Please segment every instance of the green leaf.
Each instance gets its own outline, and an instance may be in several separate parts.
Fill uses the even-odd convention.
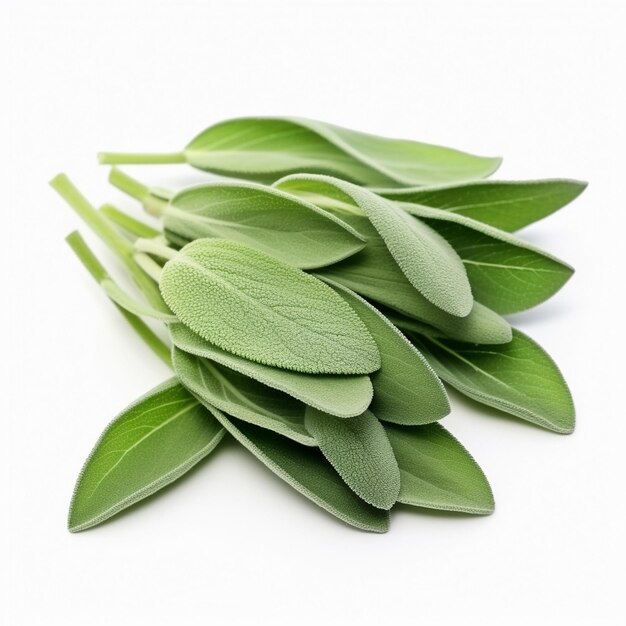
[[[366,247],[354,256],[335,265],[317,270],[316,275],[335,281],[365,297],[392,308],[406,315],[423,321],[439,329],[449,336],[464,341],[486,344],[509,342],[511,338],[511,328],[505,320],[476,301],[469,315],[462,318],[444,312],[425,299],[411,284],[395,262],[382,239],[369,221],[355,205],[351,198],[334,186],[315,180],[294,177],[290,177],[275,184],[293,194],[303,197],[336,214],[351,225],[367,239]]]
[[[82,531],[100,523],[177,479],[213,450],[225,432],[219,424],[194,397],[189,394],[174,378],[150,391],[128,407],[108,425],[80,472],[70,507],[69,528],[72,532]]]
[[[374,399],[370,409],[380,420],[403,424],[424,424],[440,419],[449,413],[450,407],[444,387],[434,371],[419,352],[386,317],[370,304],[353,292],[337,283],[328,281],[357,313],[366,326],[376,342],[381,356],[381,369],[371,375],[371,379],[374,389]]]
[[[185,352],[175,347],[172,360],[175,373],[183,385],[205,404],[214,406],[242,420],[272,431],[307,446],[315,446],[316,442],[310,435],[304,425],[305,405],[294,398],[245,376],[229,368]]]
[[[490,486],[482,470],[462,445],[439,423],[421,426],[403,426],[387,425],[385,429],[400,468],[401,486],[398,501],[405,504],[426,508],[477,514],[491,514],[494,509],[494,500]]]
[[[346,419],[340,419],[307,406],[305,417],[305,427],[315,438],[322,452],[350,488],[366,502],[377,508],[389,510],[396,501],[400,490],[400,472],[390,444],[383,427],[374,414],[367,410],[359,416]]]
[[[307,180],[318,195],[336,197],[339,191],[342,201],[360,211],[367,217],[384,242],[396,263],[412,285],[431,303],[440,309],[454,316],[465,317],[470,313],[473,303],[472,293],[464,266],[458,255],[446,240],[425,224],[410,217],[394,203],[384,199],[371,192],[341,180],[323,176],[300,174],[278,181],[277,186],[282,189],[290,190],[290,181],[296,181],[296,186]]]
[[[178,319],[174,315],[163,312],[148,305],[135,300],[119,287],[119,285],[109,278],[105,278],[99,283],[111,300],[127,311],[138,316],[145,316],[165,322],[174,322]]]
[[[288,394],[307,404],[331,414],[341,417],[351,417],[362,413],[370,404],[373,393],[372,384],[368,376],[341,376],[306,374],[275,368],[247,360],[227,352],[203,339],[181,324],[170,324],[169,329],[172,343],[184,351],[211,360],[238,372],[263,384]]]
[[[343,481],[317,448],[309,448],[300,446],[287,439],[277,437],[266,430],[241,422],[235,423],[220,411],[209,406],[207,407],[230,434],[279,477],[299,492],[330,513],[346,523],[361,529],[380,533],[388,531],[389,521],[389,513],[371,506],[356,495]]]
[[[441,339],[421,337],[409,334],[410,338],[425,356],[441,378],[462,393],[479,402],[491,406],[555,432],[566,434],[573,432],[575,420],[574,404],[567,385],[555,363],[541,347],[526,335],[514,328],[512,342],[501,346],[477,346]]]
[[[531,181],[478,181],[434,187],[409,189],[376,189],[377,193],[395,201],[415,203],[441,209],[471,218],[509,232],[520,229],[549,215],[571,202],[583,192],[588,184],[581,181],[562,179]]]
[[[425,221],[452,245],[464,262],[475,298],[500,314],[511,314],[536,306],[556,293],[573,274],[573,269],[563,262],[508,233],[458,214],[413,204],[401,203],[402,207],[409,213]]]
[[[435,145],[411,141],[385,138],[358,132],[317,121],[298,118],[272,118],[257,117],[226,120],[207,128],[190,142],[182,153],[148,154],[99,153],[100,163],[116,164],[129,163],[179,163],[187,161],[192,166],[219,174],[264,182],[270,182],[284,175],[303,171],[337,176],[361,185],[396,187],[442,183],[488,177],[500,165],[501,159],[482,157]]]
[[[217,183],[189,188],[175,195],[164,212],[164,226],[167,238],[182,238],[190,241],[204,237],[221,238],[234,240],[266,253],[294,266],[307,269],[325,266],[346,258],[363,248],[364,240],[349,226],[333,215],[314,205],[273,188],[251,183]]]
[[[264,364],[307,373],[348,374],[367,374],[380,368],[380,356],[371,336],[356,314],[332,289],[319,280],[271,257],[238,243],[214,239],[195,240],[183,248],[176,257],[166,263],[161,276],[160,286],[163,297],[180,321],[205,339],[234,354]]]

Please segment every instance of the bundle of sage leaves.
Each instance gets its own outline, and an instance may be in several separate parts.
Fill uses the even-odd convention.
[[[493,493],[480,467],[460,443],[438,422],[451,411],[443,382],[475,401],[561,434],[574,429],[574,408],[567,384],[547,352],[502,317],[537,306],[558,291],[574,272],[569,265],[511,234],[565,206],[582,192],[586,183],[561,179],[516,182],[483,180],[496,170],[500,161],[433,145],[378,137],[314,121],[291,118],[241,118],[218,123],[200,134],[181,152],[161,154],[102,153],[99,160],[104,164],[184,163],[218,175],[205,184],[174,191],[148,187],[117,168],[110,169],[110,183],[140,201],[159,224],[157,228],[107,203],[97,210],[62,173],[50,184],[117,256],[138,289],[133,296],[110,275],[77,231],[66,241],[140,337],[173,371],[174,376],[128,406],[107,426],[80,473],[70,507],[69,529],[74,532],[93,527],[175,480],[213,451],[227,433],[300,493],[348,524],[377,533],[388,530],[389,511],[397,504],[482,515],[494,511]],[[166,325],[167,343],[152,329],[156,319]]]

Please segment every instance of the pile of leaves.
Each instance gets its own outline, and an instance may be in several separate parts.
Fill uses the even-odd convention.
[[[483,472],[467,451],[439,422],[451,409],[443,382],[478,402],[558,433],[571,433],[575,423],[571,395],[556,365],[543,349],[501,316],[535,307],[556,293],[574,273],[570,266],[511,233],[552,213],[579,196],[586,184],[573,180],[485,181],[501,161],[418,142],[382,138],[308,120],[281,118],[244,118],[219,123],[202,132],[180,154],[100,154],[102,163],[188,163],[222,178],[176,192],[148,187],[113,166],[109,181],[139,201],[158,221],[157,229],[108,204],[96,210],[64,174],[53,179],[52,186],[114,252],[135,283],[138,293],[132,296],[111,277],[77,231],[67,237],[70,246],[146,344],[173,369],[174,376],[127,407],[106,428],[80,473],[70,508],[69,527],[72,532],[90,528],[172,482],[213,451],[227,432],[293,488],[344,522],[368,531],[385,532],[395,504],[487,515],[494,510],[493,494]],[[170,342],[164,343],[143,318],[164,322]]]

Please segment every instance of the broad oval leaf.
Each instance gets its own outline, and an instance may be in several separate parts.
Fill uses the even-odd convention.
[[[370,404],[373,394],[372,384],[368,376],[344,376],[305,374],[276,368],[247,360],[227,352],[205,340],[182,324],[178,323],[169,326],[171,340],[175,346],[186,352],[218,363],[268,386],[283,392],[311,406],[340,417],[351,417],[362,413]]]
[[[229,433],[281,479],[319,506],[346,523],[363,530],[382,533],[387,531],[389,526],[389,513],[371,506],[358,497],[343,481],[317,448],[303,447],[287,439],[274,436],[271,432],[246,423],[232,420],[223,413],[211,406],[206,406]]]
[[[288,395],[269,387],[235,371],[206,359],[189,354],[175,347],[172,358],[173,368],[181,383],[206,405],[214,406],[240,419],[289,438],[303,445],[315,446],[316,442],[304,426],[305,404]]]
[[[223,437],[224,430],[206,409],[174,378],[155,388],[129,406],[109,424],[94,447],[79,476],[70,507],[68,526],[71,532],[78,532],[96,525],[174,481],[211,452]]]
[[[336,213],[367,238],[367,243],[364,249],[352,257],[332,266],[316,271],[317,275],[335,281],[367,298],[383,304],[408,316],[425,322],[437,328],[450,337],[464,341],[485,344],[504,343],[511,340],[511,328],[507,321],[480,303],[475,302],[469,315],[462,318],[445,313],[426,300],[409,282],[395,262],[382,239],[365,216],[356,211],[350,198],[336,189],[311,180],[288,178],[276,184],[291,193],[303,196],[328,210]]]
[[[430,424],[422,426],[405,426],[387,425],[385,429],[400,468],[401,484],[398,502],[415,506],[433,509],[479,514],[491,514],[495,508],[492,490],[482,470],[465,448],[440,424]]]
[[[444,387],[432,368],[421,354],[387,318],[374,307],[355,293],[337,283],[328,281],[357,313],[366,326],[376,342],[381,356],[381,368],[370,376],[374,389],[374,399],[370,408],[378,419],[399,424],[425,424],[442,418],[449,413],[450,407]]]
[[[215,183],[186,189],[174,195],[164,212],[164,223],[165,233],[168,238],[191,240],[208,237],[234,240],[266,253],[294,266],[304,269],[316,268],[331,264],[348,257],[364,247],[364,241],[356,231],[333,215],[312,204],[273,188],[251,183]]]
[[[441,209],[479,221],[500,229],[511,232],[520,229],[549,215],[568,204],[580,195],[588,184],[581,181],[562,179],[549,179],[532,181],[478,181],[434,187],[424,187],[412,189],[376,189],[377,193],[392,200],[419,204]]]
[[[366,410],[362,415],[347,419],[340,419],[307,406],[305,417],[305,424],[308,430],[315,438],[322,452],[350,488],[362,499],[373,506],[387,510],[391,508],[396,501],[400,490],[400,471],[384,428],[372,412]]]
[[[284,175],[304,171],[338,176],[357,184],[373,186],[404,186],[434,184],[487,177],[497,169],[502,159],[481,157],[448,148],[412,141],[384,138],[347,129],[317,121],[298,118],[267,118],[257,117],[226,120],[204,130],[185,147],[184,156],[188,163],[198,168],[220,174],[264,182],[270,182]],[[124,162],[123,155],[116,155],[118,163]]]
[[[363,212],[380,236],[395,261],[409,281],[426,299],[440,309],[454,316],[466,317],[473,307],[473,297],[465,269],[459,256],[448,242],[429,226],[412,218],[394,203],[358,186],[330,177],[300,174],[278,181],[277,186],[282,189],[289,189],[290,181],[311,181],[319,194],[334,196],[338,189],[346,201]]]
[[[534,307],[554,295],[572,276],[573,270],[569,265],[506,232],[461,215],[414,204],[401,203],[402,208],[412,215],[423,220],[443,236],[455,249],[464,263],[476,299],[500,314],[511,314]]]
[[[180,321],[202,337],[228,351],[250,360],[281,368],[310,373],[339,374],[367,374],[380,368],[380,356],[373,339],[354,311],[329,287],[321,281],[269,256],[236,242],[214,239],[195,240],[183,248],[176,257],[165,264],[161,277],[160,286],[163,297]]]
[[[508,344],[497,346],[470,345],[448,340],[409,334],[410,338],[425,356],[440,377],[447,383],[469,397],[479,402],[498,409],[558,433],[567,434],[573,432],[575,421],[575,412],[572,397],[565,381],[554,361],[537,343],[521,332],[514,328],[512,341]]]

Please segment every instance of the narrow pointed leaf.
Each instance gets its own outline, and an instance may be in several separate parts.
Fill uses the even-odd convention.
[[[471,218],[509,232],[518,230],[551,214],[571,202],[583,192],[587,184],[581,181],[561,179],[530,181],[478,181],[434,187],[426,187],[411,189],[380,189],[375,191],[384,197],[400,202],[414,203],[441,209]]]
[[[164,226],[167,237],[183,238],[189,241],[205,237],[221,238],[234,240],[266,253],[294,266],[305,269],[323,267],[348,257],[364,247],[364,240],[349,226],[333,215],[312,204],[273,188],[251,183],[216,183],[189,188],[178,193],[172,199],[164,212]]]
[[[321,281],[271,257],[238,243],[224,240],[203,239],[190,243],[164,266],[160,283],[163,297],[179,320],[205,339],[234,354],[264,364],[302,372],[332,374],[366,374],[380,368],[380,357],[374,341],[356,314],[332,289]]]
[[[305,417],[305,424],[308,430],[315,438],[322,452],[350,488],[362,499],[373,506],[387,510],[391,508],[396,501],[400,490],[400,472],[390,444],[383,427],[374,414],[366,410],[362,415],[342,420],[307,406]]]
[[[356,312],[367,327],[377,344],[381,357],[381,369],[371,375],[374,392],[374,399],[370,409],[378,419],[399,424],[424,424],[440,419],[449,413],[450,407],[444,387],[432,368],[420,353],[388,319],[369,303],[350,290],[336,283],[329,282]]]
[[[563,377],[553,360],[538,344],[521,332],[514,329],[512,342],[499,346],[486,346],[470,345],[443,339],[428,338],[410,334],[409,337],[426,357],[437,373],[444,381],[472,399],[556,432],[566,434],[574,431],[575,413],[571,394]]]
[[[382,533],[388,531],[389,521],[389,513],[371,506],[356,495],[343,481],[317,448],[303,447],[287,439],[274,436],[271,432],[258,427],[231,419],[218,410],[210,406],[208,407],[229,433],[280,478],[313,502],[346,523],[363,530]]]
[[[268,386],[283,392],[311,406],[340,417],[351,417],[362,413],[370,404],[373,394],[372,384],[368,376],[342,376],[305,374],[268,366],[247,360],[227,352],[205,340],[182,324],[170,324],[170,336],[174,345],[186,352],[218,363]]]
[[[175,379],[171,379],[151,391],[128,407],[106,428],[86,462],[78,479],[70,507],[69,528],[73,533],[84,530],[100,523],[177,479],[212,451],[222,438],[224,430],[206,409]]]
[[[413,204],[401,203],[402,207],[410,214],[425,221],[452,245],[463,261],[476,299],[500,314],[509,314],[525,310],[539,304],[554,295],[572,276],[573,270],[569,265],[508,233],[458,214]]]
[[[491,514],[494,509],[494,500],[490,486],[482,470],[462,445],[441,424],[431,424],[422,426],[405,426],[387,425],[385,429],[400,468],[401,486],[398,501],[405,504],[432,509],[463,512],[475,514]]]
[[[470,313],[473,303],[470,285],[461,259],[447,241],[426,224],[412,219],[397,205],[367,190],[335,178],[311,175],[295,175],[278,182],[276,186],[289,191],[291,184],[300,185],[304,181],[309,181],[318,194],[336,196],[338,189],[345,204],[351,204],[366,216],[382,239],[399,268],[409,281],[427,300],[438,308],[454,316],[465,317]]]
[[[315,446],[316,442],[304,426],[305,404],[290,396],[267,386],[219,364],[174,348],[172,361],[175,373],[183,385],[205,404],[210,404],[240,419],[289,438],[303,445]]]

